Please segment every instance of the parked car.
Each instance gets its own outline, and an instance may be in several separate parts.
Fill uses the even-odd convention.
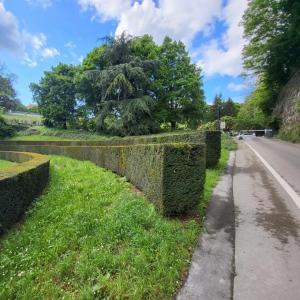
[[[243,135],[242,134],[238,134],[237,139],[239,140],[243,140]]]

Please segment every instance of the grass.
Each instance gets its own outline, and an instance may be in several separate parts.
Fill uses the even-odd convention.
[[[219,178],[222,174],[227,164],[228,159],[229,157],[230,151],[233,151],[237,149],[237,145],[235,141],[229,136],[223,133],[222,138],[222,143],[221,156],[218,164],[216,167],[209,169],[206,170],[206,179],[204,188],[204,192],[203,199],[200,204],[200,215],[203,216],[205,215],[205,211],[207,207],[212,196],[213,191],[218,182]]]
[[[12,166],[13,165],[14,165],[16,164],[10,161],[2,160],[0,158],[0,169]]]
[[[42,121],[42,117],[38,115],[37,116],[29,115],[21,115],[9,114],[5,114],[4,113],[3,118],[8,121],[32,122],[40,122]]]
[[[42,126],[35,126],[20,132],[15,136],[11,139],[13,140],[36,141],[60,141],[65,140],[63,141],[74,140],[104,140],[112,137],[108,135],[100,135],[96,133],[81,130],[71,129],[57,129],[49,128]]]
[[[27,214],[25,223],[18,229],[12,230],[0,243],[0,299],[170,299],[180,284],[182,273],[187,265],[199,233],[199,225],[194,219],[184,222],[162,218],[144,197],[131,192],[131,186],[123,179],[88,162],[82,162],[67,158],[53,156],[51,160],[51,180],[48,192],[38,200],[34,206]]]
[[[201,227],[195,220],[173,220],[161,217],[156,211],[153,205],[142,196],[132,192],[132,186],[123,179],[110,172],[96,166],[90,162],[82,162],[68,158],[51,156],[51,179],[47,193],[40,198],[26,215],[26,222],[17,228],[11,230],[0,242],[0,299],[149,299],[171,299],[181,284],[181,279],[188,266],[192,252],[196,244]],[[222,142],[223,147],[220,163],[216,168],[208,170],[203,203],[199,210],[203,214],[219,178],[225,168],[232,142],[223,137]]]

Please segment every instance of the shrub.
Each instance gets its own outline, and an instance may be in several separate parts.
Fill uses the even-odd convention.
[[[47,184],[49,175],[49,159],[42,155],[30,153],[10,152],[4,152],[0,151],[0,158],[2,159],[20,162],[18,165],[2,169],[1,168],[0,175],[0,234],[1,234],[14,224],[19,221],[26,209],[36,197],[40,195]]]
[[[153,202],[162,214],[169,216],[185,214],[196,208],[201,198],[205,176],[205,147],[204,143],[192,144],[185,143],[151,144],[143,144],[116,146],[70,146],[48,145],[31,145],[25,144],[21,145],[15,142],[9,143],[0,143],[0,148],[34,152],[49,154],[65,155],[80,160],[90,160],[98,165],[111,170],[120,175],[124,176],[132,183],[143,191],[149,200]]]
[[[4,138],[13,136],[15,132],[15,131],[12,126],[7,124],[2,116],[0,114],[0,138]]]

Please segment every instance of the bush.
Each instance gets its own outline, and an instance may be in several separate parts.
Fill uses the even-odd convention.
[[[221,154],[221,132],[219,131],[206,131],[205,136],[206,134],[206,167],[209,168],[216,166],[218,164]]]
[[[14,150],[36,152],[46,154],[64,155],[81,160],[89,160],[100,166],[108,169],[126,178],[137,187],[142,190],[150,201],[152,201],[163,215],[170,216],[185,214],[196,208],[200,201],[205,179],[205,147],[204,143],[193,144],[183,143],[143,144],[136,144],[117,146],[72,146],[50,145],[31,145],[27,143],[22,144],[14,142],[1,142],[0,148]]]
[[[10,125],[7,124],[2,116],[0,114],[0,138],[4,138],[13,136],[15,132],[14,128]]]
[[[36,197],[40,195],[47,184],[49,175],[49,159],[46,157],[38,154],[14,152],[4,152],[0,151],[0,158],[3,159],[19,162],[21,164],[0,170],[0,234],[1,234],[14,224],[19,221],[26,209]]]

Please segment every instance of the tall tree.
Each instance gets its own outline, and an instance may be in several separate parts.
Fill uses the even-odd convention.
[[[4,67],[0,65],[0,107],[2,107],[7,110],[14,110],[19,106],[21,105],[20,101],[17,98],[17,94],[15,89],[14,88],[13,84],[15,77],[13,74],[5,74]]]
[[[152,62],[142,59],[134,55],[132,49],[132,37],[123,34],[117,38],[107,37],[102,59],[106,62],[102,69],[97,70],[95,69],[88,72],[89,76],[98,84],[100,95],[98,118],[97,127],[99,131],[104,131],[116,134],[127,135],[145,134],[150,133],[156,130],[156,123],[153,116],[153,111],[155,103],[149,90],[150,80],[148,73],[148,69]]]
[[[68,122],[72,121],[75,113],[76,99],[76,87],[74,81],[76,71],[76,67],[60,63],[49,71],[45,72],[39,83],[31,83],[30,87],[33,94],[33,98],[38,104],[40,113],[43,115],[45,125],[51,127],[57,127],[66,129]]]
[[[160,122],[165,122],[170,124],[173,131],[176,127],[177,123],[186,123],[192,127],[196,127],[202,119],[205,105],[201,74],[201,70],[196,65],[192,64],[184,45],[181,41],[173,41],[167,36],[160,47],[159,60],[160,63],[156,82],[157,108],[157,116]]]
[[[299,31],[300,25],[300,0],[250,0],[247,10],[245,12],[243,19],[244,30],[247,43],[244,48],[243,52],[245,68],[256,74],[267,85],[269,92],[269,97],[264,99],[265,104],[262,108],[265,113],[271,114],[281,87],[300,66],[300,35]]]
[[[222,117],[223,116],[228,116],[235,117],[237,115],[238,111],[238,107],[230,97],[229,96],[228,100],[223,103]]]

